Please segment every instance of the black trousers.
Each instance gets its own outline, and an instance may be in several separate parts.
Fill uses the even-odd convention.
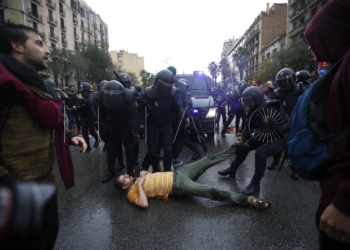
[[[95,130],[95,119],[91,118],[93,117],[86,116],[88,117],[83,117],[81,118],[82,134],[85,141],[88,146],[90,146],[89,138],[89,134],[94,137],[95,141],[98,141],[98,135]]]
[[[131,128],[120,128],[113,126],[107,125],[107,162],[109,171],[114,171],[115,161],[117,156],[116,152],[118,145],[124,145],[126,157],[127,174],[132,176],[136,176],[135,175],[133,167],[135,162],[134,153],[133,136]]]
[[[219,108],[217,113],[216,124],[216,129],[219,130],[220,128],[220,117],[222,116],[223,121],[223,125],[225,125],[227,120],[226,113],[226,108],[224,107],[220,108]]]
[[[164,171],[171,171],[171,164],[173,155],[172,151],[172,147],[173,133],[172,123],[162,125],[158,125],[154,123],[148,123],[148,135],[147,142],[148,148],[147,155],[152,166],[154,172],[158,170],[159,172],[158,165],[158,159],[157,154],[158,148],[163,147],[163,159]]]
[[[99,124],[99,133],[101,140],[105,143],[107,143],[107,129],[106,125],[107,126],[105,121],[100,121]]]
[[[239,166],[243,163],[250,151],[255,150],[256,150],[255,155],[255,176],[263,177],[266,169],[267,162],[267,158],[283,151],[287,146],[287,142],[285,138],[280,138],[282,139],[264,144],[258,141],[254,141],[256,142],[248,146],[245,151],[239,154],[237,154],[233,162],[234,166],[238,167]]]
[[[327,234],[319,230],[320,218],[325,210],[327,208],[319,204],[319,206],[316,212],[315,218],[316,226],[319,232],[319,249],[322,250],[349,250],[350,248],[350,244],[342,242],[337,241],[328,237]]]

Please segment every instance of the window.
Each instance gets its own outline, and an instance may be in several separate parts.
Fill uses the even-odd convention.
[[[76,28],[75,26],[74,28],[74,36],[76,36],[77,35]]]
[[[266,57],[269,58],[270,57],[270,53],[271,52],[267,53]]]
[[[55,37],[54,29],[51,25],[50,27],[50,35],[52,38]]]
[[[49,15],[49,20],[53,20],[52,10],[51,12],[50,8],[48,11]]]
[[[311,17],[315,15],[317,11],[317,6],[315,7],[311,10]]]
[[[82,41],[84,41],[84,32],[81,33],[82,37]]]
[[[64,20],[63,18],[60,18],[60,21],[61,29],[65,29]]]
[[[305,17],[301,17],[299,21],[300,25],[304,23],[305,21]]]
[[[36,5],[32,3],[31,2],[31,6],[32,14],[33,16],[38,17],[38,10],[37,5]]]
[[[293,24],[293,29],[297,28],[298,26],[298,24],[299,23],[295,22]]]
[[[34,29],[38,31],[38,26],[37,22],[32,21],[34,22],[32,24]]]

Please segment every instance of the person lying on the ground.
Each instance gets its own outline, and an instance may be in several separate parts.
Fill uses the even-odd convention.
[[[268,209],[271,205],[268,201],[238,193],[223,191],[201,184],[195,182],[195,180],[209,168],[235,155],[235,147],[233,146],[227,150],[211,155],[200,160],[187,165],[173,173],[174,172],[157,172],[152,174],[149,171],[141,170],[139,178],[135,178],[126,174],[117,176],[114,182],[114,186],[116,190],[128,190],[127,197],[130,202],[142,208],[148,208],[148,198],[159,198],[167,200],[169,195],[185,196],[190,197],[196,196],[206,198],[213,200],[231,203],[236,205],[253,207],[260,210]]]

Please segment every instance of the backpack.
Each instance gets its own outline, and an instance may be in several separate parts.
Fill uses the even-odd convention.
[[[288,155],[294,169],[304,180],[320,180],[324,175],[327,169],[328,162],[331,156],[331,152],[334,146],[350,133],[350,127],[345,128],[336,135],[328,135],[326,128],[326,115],[327,99],[330,86],[337,70],[342,61],[342,57],[327,73],[316,81],[300,96],[292,114],[290,128],[288,147]]]

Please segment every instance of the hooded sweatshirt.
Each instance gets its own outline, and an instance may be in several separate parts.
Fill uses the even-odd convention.
[[[333,64],[339,60],[344,55],[342,62],[333,80],[328,94],[327,105],[327,128],[329,134],[336,134],[346,127],[350,125],[350,35],[350,1],[337,0],[330,1],[316,13],[306,28],[304,35],[318,61],[324,61]],[[325,207],[332,203],[335,207],[348,216],[350,216],[350,134],[334,147],[330,164],[326,175],[320,182],[322,193],[320,200],[320,204]]]

